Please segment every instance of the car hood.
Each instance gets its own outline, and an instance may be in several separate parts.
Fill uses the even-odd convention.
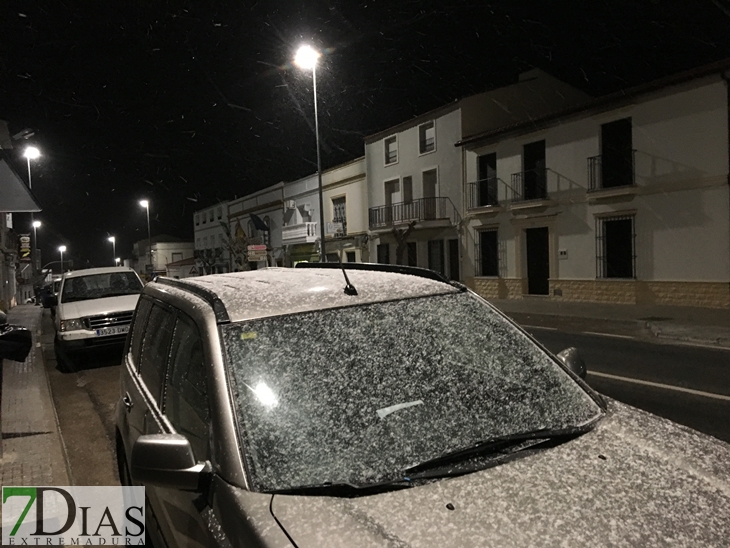
[[[486,470],[409,489],[353,499],[275,495],[271,506],[273,514],[299,548],[327,546],[368,547],[459,547],[588,546],[727,546],[730,528],[730,445],[721,441],[609,399],[607,416],[590,432],[570,442]]]
[[[61,319],[71,319],[134,310],[139,298],[139,294],[127,295],[95,299],[66,303],[61,303],[57,308],[57,313]]]

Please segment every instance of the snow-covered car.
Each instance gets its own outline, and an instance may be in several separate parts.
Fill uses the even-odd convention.
[[[176,280],[160,278],[146,286],[137,306],[122,365],[122,396],[117,408],[117,454],[121,483],[146,486],[148,532],[158,546],[366,547],[683,546],[727,546],[730,532],[730,445],[599,395],[582,380],[583,364],[574,351],[555,356],[492,305],[465,287],[426,270],[385,265],[309,265],[292,269],[277,268]]]
[[[121,348],[128,333],[132,315],[143,287],[141,280],[133,269],[125,267],[107,267],[80,270],[63,274],[56,305],[55,323],[56,331],[54,344],[58,363],[61,368],[70,368],[78,354],[91,349],[115,345]]]

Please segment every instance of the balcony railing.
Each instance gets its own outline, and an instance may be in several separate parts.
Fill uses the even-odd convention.
[[[599,155],[587,158],[588,176],[588,190],[592,191],[610,188],[629,186],[635,186],[635,156],[636,150],[632,150],[631,157],[622,159],[618,158],[610,161],[606,161],[605,155]]]
[[[468,183],[467,190],[467,209],[473,209],[499,205],[498,196],[498,185],[500,181],[497,177],[491,177],[493,178],[483,179],[476,182]]]
[[[398,224],[413,221],[420,222],[424,221],[447,220],[453,225],[459,223],[460,217],[452,201],[446,197],[418,198],[409,202],[403,202],[390,205],[369,208],[369,229],[386,228]]]
[[[513,202],[536,200],[543,200],[547,199],[547,168],[536,168],[513,174],[512,175]]]
[[[282,229],[282,244],[313,243],[317,240],[318,237],[317,222],[306,222],[301,224],[285,226]]]

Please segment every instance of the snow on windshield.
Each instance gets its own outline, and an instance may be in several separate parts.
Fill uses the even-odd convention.
[[[256,488],[263,490],[284,489],[327,482],[363,484],[396,477],[409,466],[485,439],[548,428],[557,429],[583,424],[601,413],[592,398],[529,339],[473,295],[460,293],[275,317],[226,325],[223,329],[228,363],[232,371],[241,430]]]

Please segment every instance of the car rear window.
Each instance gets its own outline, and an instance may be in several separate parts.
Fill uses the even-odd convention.
[[[268,318],[222,326],[228,364],[235,384],[237,412],[242,440],[256,489],[263,490],[287,489],[326,482],[364,484],[391,479],[410,466],[486,439],[545,429],[560,429],[583,426],[600,417],[602,410],[584,388],[527,336],[482,301],[467,292]]]

